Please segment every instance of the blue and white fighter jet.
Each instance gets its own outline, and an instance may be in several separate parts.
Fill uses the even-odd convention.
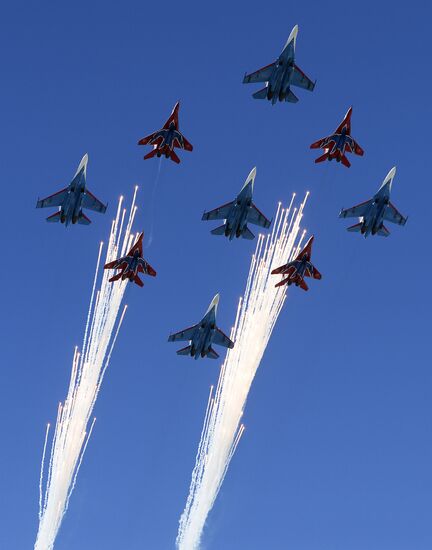
[[[82,159],[74,176],[70,184],[65,188],[58,192],[43,199],[39,199],[35,208],[55,207],[59,207],[59,210],[47,218],[47,222],[60,222],[66,226],[70,224],[79,224],[88,225],[92,222],[83,212],[83,208],[95,211],[101,213],[105,213],[107,206],[95,197],[86,187],[86,170],[89,156],[85,154]]]
[[[224,235],[231,240],[235,237],[240,237],[251,240],[255,238],[254,234],[248,228],[247,223],[251,223],[266,228],[270,227],[271,223],[252,202],[254,183],[256,172],[255,166],[249,174],[239,194],[235,200],[203,214],[202,220],[225,220],[224,224],[210,231],[214,235]]]
[[[184,341],[188,341],[189,345],[184,348],[177,351],[177,355],[189,355],[197,359],[207,357],[214,359],[219,357],[218,353],[212,348],[212,344],[223,346],[227,348],[233,348],[235,343],[216,326],[216,320],[217,308],[219,300],[219,293],[213,299],[207,311],[201,321],[197,324],[176,333],[169,335],[168,342]]]
[[[254,99],[267,99],[274,104],[278,101],[285,101],[295,103],[299,100],[292,91],[290,86],[296,86],[313,92],[315,84],[295,63],[295,53],[296,39],[298,31],[298,24],[292,30],[286,43],[281,53],[275,62],[260,69],[250,74],[244,76],[243,83],[258,83],[265,82],[266,84],[264,88],[253,94]]]
[[[342,209],[339,215],[340,218],[355,217],[360,218],[358,223],[346,229],[351,232],[359,232],[366,237],[370,234],[388,237],[390,233],[388,229],[384,226],[384,220],[399,225],[405,225],[407,218],[402,215],[390,201],[390,196],[392,184],[396,171],[396,167],[393,167],[387,175],[377,193],[369,200],[347,209]]]

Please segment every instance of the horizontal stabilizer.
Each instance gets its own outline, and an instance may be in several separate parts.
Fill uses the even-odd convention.
[[[81,211],[78,218],[77,222],[78,224],[87,225],[91,224],[91,220]]]
[[[180,163],[180,159],[177,154],[176,154],[174,150],[172,150],[170,156],[171,160],[176,163],[178,164]]]
[[[250,230],[248,227],[245,227],[241,235],[242,238],[249,240],[253,240],[255,237],[255,236]]]
[[[351,164],[347,157],[345,156],[347,155],[342,155],[341,160],[341,162],[344,166],[349,167],[351,166]]]
[[[207,357],[213,359],[218,359],[219,357],[219,355],[211,346],[207,352]]]
[[[61,220],[61,212],[59,209],[59,211],[53,214],[46,218],[46,221],[50,223],[60,222]]]
[[[362,222],[361,222],[347,228],[347,231],[354,232],[360,232],[363,224]]]
[[[252,95],[253,98],[258,99],[266,99],[267,97],[267,87],[264,88],[256,92]]]
[[[289,277],[282,280],[278,283],[275,286],[275,288],[284,286],[286,284],[289,282],[290,278]]]
[[[114,282],[118,280],[122,277],[123,273],[121,270],[120,272],[116,274],[109,279],[109,282]]]
[[[145,160],[153,157],[157,154],[158,150],[156,147],[154,149],[144,156],[144,158]]]
[[[377,234],[384,237],[388,237],[390,235],[390,231],[383,225],[382,226],[378,231]]]
[[[192,346],[190,345],[175,352],[179,355],[190,355],[191,353]]]
[[[216,228],[211,231],[211,234],[216,235],[224,235],[225,233],[226,225],[224,224]]]
[[[298,99],[296,95],[290,90],[289,89],[287,96],[286,94],[285,100],[286,102],[290,102],[294,103],[298,102]]]
[[[328,152],[325,152],[325,153],[316,159],[315,158],[315,163],[318,163],[322,162],[326,160],[328,160],[329,155]]]
[[[134,281],[138,286],[143,287],[144,285],[143,281],[140,279],[138,275],[135,275],[134,280]]]

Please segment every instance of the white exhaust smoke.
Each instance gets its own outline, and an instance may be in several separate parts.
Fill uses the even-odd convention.
[[[126,311],[126,306],[120,311],[122,300],[128,281],[108,282],[110,275],[108,271],[104,271],[100,288],[96,293],[96,286],[103,246],[102,242],[99,251],[81,353],[76,347],[73,359],[71,376],[67,396],[64,402],[59,404],[54,434],[46,474],[45,493],[43,489],[45,462],[50,426],[47,426],[40,473],[39,526],[34,550],[48,550],[52,549],[63,518],[68,508],[69,500],[74,488],[85,451],[96,420],[89,421]],[[136,211],[135,201],[137,190],[136,186],[128,220],[124,230],[126,210],[122,208],[123,196],[119,201],[116,219],[113,220],[107,249],[106,262],[109,262],[126,253],[136,239],[131,230]]]
[[[252,259],[244,296],[240,299],[234,327],[231,332],[231,339],[235,341],[234,349],[229,349],[221,369],[217,386],[215,391],[211,388],[186,505],[179,522],[179,528],[176,542],[178,550],[195,550],[199,547],[205,522],[219,492],[231,460],[244,430],[244,426],[240,422],[251,385],[286,297],[286,286],[275,288],[275,284],[280,279],[270,274],[273,269],[293,259],[300,250],[305,231],[298,240],[303,211],[308,193],[298,209],[293,207],[294,194],[289,208],[285,210],[279,204],[275,218],[272,233],[266,237],[260,236]]]

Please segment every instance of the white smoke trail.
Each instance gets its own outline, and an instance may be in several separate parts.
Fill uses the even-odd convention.
[[[56,426],[52,442],[46,482],[45,496],[42,502],[44,466],[48,435],[47,427],[41,467],[39,526],[34,550],[48,550],[52,549],[63,518],[67,510],[86,448],[94,426],[95,418],[90,424],[90,419],[101,384],[126,310],[125,305],[119,318],[121,304],[128,281],[119,281],[113,284],[108,282],[111,273],[104,270],[100,287],[96,293],[97,278],[101,260],[103,243],[101,243],[99,251],[81,353],[75,348],[68,392],[64,403],[59,404]],[[136,186],[126,228],[123,233],[123,224],[127,209],[122,209],[123,197],[120,198],[116,217],[112,224],[107,249],[106,262],[110,262],[131,247],[135,238],[131,230],[137,207],[135,205],[137,188]]]
[[[211,388],[186,505],[180,519],[176,543],[179,550],[194,550],[199,548],[205,522],[218,494],[230,463],[245,428],[240,422],[251,385],[286,297],[286,287],[275,288],[275,283],[280,279],[270,275],[272,270],[293,258],[299,249],[305,232],[299,238],[300,224],[308,194],[307,194],[299,209],[293,208],[294,194],[289,208],[284,210],[279,203],[271,234],[266,237],[260,236],[252,259],[244,296],[240,299],[234,326],[231,332],[231,337],[235,342],[234,348],[229,350],[221,369],[217,386],[215,391]]]

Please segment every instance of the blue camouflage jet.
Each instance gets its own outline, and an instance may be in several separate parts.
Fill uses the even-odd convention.
[[[47,218],[47,222],[59,222],[66,225],[79,223],[77,224],[89,225],[92,221],[82,212],[83,208],[95,211],[101,213],[105,213],[107,206],[97,199],[91,192],[86,189],[86,170],[89,156],[85,154],[82,159],[74,176],[68,187],[46,198],[37,200],[36,208],[55,207],[59,207],[58,211]]]
[[[346,229],[351,232],[359,232],[366,237],[370,234],[388,237],[390,233],[388,229],[384,226],[384,221],[401,225],[405,225],[407,218],[402,215],[390,201],[390,196],[392,184],[396,171],[396,167],[393,167],[387,175],[377,193],[369,200],[347,209],[342,209],[339,215],[340,218],[355,217],[359,217],[360,222]]]
[[[265,228],[269,227],[271,223],[259,210],[252,202],[254,182],[256,174],[256,168],[253,168],[246,180],[240,192],[235,200],[208,212],[204,212],[201,220],[225,220],[224,224],[210,231],[214,235],[224,235],[231,240],[235,237],[240,237],[251,240],[255,238],[254,234],[248,228],[247,223],[251,223]]]
[[[243,83],[258,83],[265,82],[266,86],[252,95],[256,99],[268,99],[274,105],[278,100],[295,103],[299,100],[292,91],[290,87],[296,86],[313,92],[315,85],[295,63],[295,53],[296,39],[298,31],[298,25],[296,25],[291,32],[283,50],[275,62],[262,68],[257,71],[250,74],[245,74]]]
[[[189,341],[189,345],[184,348],[177,351],[177,355],[189,355],[197,359],[207,357],[214,359],[219,357],[218,353],[212,348],[212,344],[223,346],[227,348],[233,348],[234,344],[216,325],[216,320],[217,308],[219,300],[219,293],[213,299],[205,315],[199,323],[176,333],[169,335],[168,342],[185,341]]]

